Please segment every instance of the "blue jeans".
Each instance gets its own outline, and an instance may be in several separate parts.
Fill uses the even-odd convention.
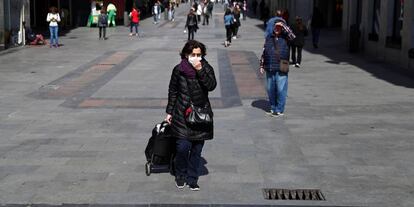
[[[58,46],[58,26],[49,26],[50,34],[50,45],[54,45]]]
[[[200,174],[201,156],[202,149],[204,145],[204,141],[190,141],[186,139],[177,139],[176,144],[176,148],[175,167],[176,177],[182,178],[186,180],[187,184],[192,184],[197,183]]]
[[[135,28],[135,33],[138,34],[138,23],[131,22],[130,25],[130,33],[134,32],[133,31],[133,28]]]
[[[266,72],[267,90],[270,104],[272,112],[278,112],[282,113],[284,112],[287,94],[288,84],[288,74],[282,73],[278,71],[276,72]]]

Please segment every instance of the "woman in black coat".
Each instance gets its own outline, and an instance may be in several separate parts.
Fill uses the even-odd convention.
[[[191,126],[186,122],[185,113],[192,102],[194,106],[207,107],[212,115],[211,105],[208,97],[208,93],[216,88],[216,81],[214,71],[211,65],[205,60],[206,48],[204,44],[194,40],[191,40],[186,43],[181,52],[181,62],[174,67],[169,85],[168,100],[168,104],[166,108],[166,121],[170,123],[172,136],[177,138],[176,147],[176,157],[175,161],[176,185],[179,189],[183,188],[187,183],[191,190],[199,190],[198,182],[199,172],[201,161],[201,153],[205,140],[213,139],[213,124],[198,126]]]
[[[185,23],[185,28],[187,28],[188,32],[188,40],[193,40],[194,38],[194,33],[197,31],[198,27],[198,22],[195,13],[195,11],[192,7],[188,15],[187,16],[186,25]]]

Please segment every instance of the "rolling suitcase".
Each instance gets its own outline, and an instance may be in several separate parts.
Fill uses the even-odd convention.
[[[154,129],[152,131],[152,135],[149,140],[145,152],[147,162],[145,165],[145,170],[147,177],[152,173],[158,173],[169,172],[174,176],[174,164],[175,146],[176,140],[171,136],[170,131],[170,125],[165,121],[155,125]]]

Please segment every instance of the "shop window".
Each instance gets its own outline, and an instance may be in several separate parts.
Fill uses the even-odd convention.
[[[378,41],[379,39],[379,31],[380,23],[379,25],[380,19],[380,9],[381,5],[380,0],[374,0],[373,11],[371,27],[371,31],[368,35],[368,39],[372,41]]]
[[[403,14],[404,8],[404,0],[395,0],[394,3],[394,13],[392,21],[392,29],[391,34],[388,35],[386,41],[386,46],[392,48],[401,49],[401,39],[402,39],[401,35],[403,27],[404,13]]]

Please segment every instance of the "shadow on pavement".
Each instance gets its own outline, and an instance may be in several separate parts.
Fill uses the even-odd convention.
[[[347,52],[347,48],[342,39],[343,39],[342,34],[340,29],[330,28],[332,29],[325,29],[321,31],[319,48],[317,49],[312,48],[311,34],[306,37],[306,41],[304,49],[305,50],[310,53],[322,55],[329,58],[330,60],[324,62],[334,65],[352,65],[372,74],[376,78],[380,79],[392,84],[408,88],[414,88],[414,71],[402,68],[402,67],[370,58],[362,54],[354,53],[352,54]],[[264,30],[264,24],[259,24],[255,26],[263,30]],[[303,59],[307,59],[305,55]],[[342,41],[338,41],[339,38]]]
[[[311,35],[307,37],[307,43],[303,49],[310,53],[322,55],[330,59],[324,62],[330,64],[332,64],[334,68],[337,65],[351,65],[363,70],[371,74],[375,77],[379,79],[383,80],[394,85],[400,86],[408,88],[414,88],[414,71],[410,71],[407,69],[402,68],[398,66],[372,59],[362,54],[355,53],[353,54],[345,52],[347,49],[345,44],[341,41],[336,41],[343,38],[340,30],[334,29],[328,29],[321,31],[320,45],[318,49],[311,48]]]
[[[265,111],[270,111],[270,105],[268,100],[258,99],[260,100],[256,100],[252,102],[251,106],[262,110]]]

